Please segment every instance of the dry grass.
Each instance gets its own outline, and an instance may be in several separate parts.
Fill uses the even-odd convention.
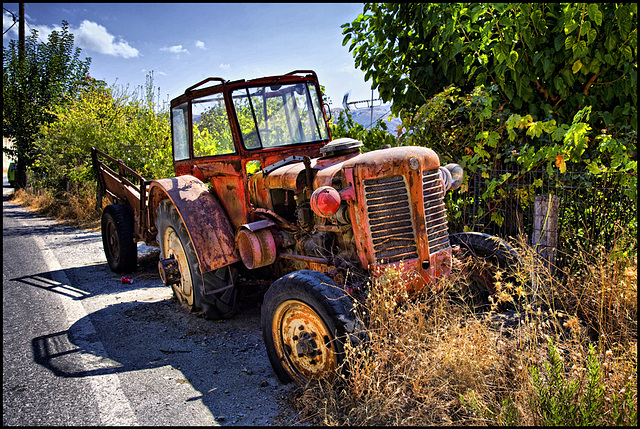
[[[399,291],[400,274],[390,272],[370,286],[368,302],[361,309],[370,340],[365,344],[346,348],[345,367],[349,371],[336,382],[312,382],[298,393],[293,402],[310,422],[327,425],[462,425],[635,424],[637,412],[637,257],[625,261],[600,258],[602,265],[586,270],[578,288],[573,278],[563,282],[547,275],[527,246],[517,246],[525,265],[510,275],[519,280],[522,310],[504,321],[495,311],[477,315],[465,303],[455,299],[465,287],[465,278],[459,269],[443,282],[443,293],[427,292],[416,299],[406,300]],[[516,285],[500,285],[499,296],[509,289],[515,294]]]
[[[56,219],[70,225],[92,230],[99,229],[100,225],[101,210],[96,212],[95,207],[95,191],[87,190],[80,192],[68,192],[55,195],[51,192],[45,189],[38,189],[28,188],[26,189],[18,189],[11,195],[11,201],[21,205],[25,208],[36,213]],[[108,204],[106,198],[103,202],[102,209]]]
[[[335,425],[635,425],[637,421],[637,255],[627,251],[636,248],[634,239],[620,240],[614,250],[595,246],[574,253],[571,273],[551,275],[526,244],[515,245],[523,263],[516,272],[504,273],[496,284],[493,309],[487,314],[475,314],[469,304],[462,299],[467,283],[462,266],[456,265],[451,277],[442,281],[440,292],[424,290],[421,296],[407,299],[403,283],[407,273],[388,271],[370,285],[368,302],[358,308],[367,327],[369,341],[354,347],[347,345],[343,375],[335,382],[311,382],[292,399],[304,418],[316,424]],[[33,192],[17,191],[12,200],[36,212],[79,226],[99,228],[100,213],[94,211],[94,193],[54,196],[45,191]],[[505,320],[499,317],[498,303],[516,295],[521,303],[520,312]]]

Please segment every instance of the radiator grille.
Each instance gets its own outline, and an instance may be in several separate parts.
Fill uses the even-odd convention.
[[[430,255],[450,247],[446,216],[446,211],[444,201],[444,194],[441,182],[439,169],[436,169],[423,172],[423,192],[427,234]]]
[[[373,248],[376,260],[385,263],[392,263],[407,259],[413,259],[418,257],[415,235],[407,186],[402,176],[393,176],[388,178],[365,180],[365,197],[367,208],[369,225],[372,236]]]

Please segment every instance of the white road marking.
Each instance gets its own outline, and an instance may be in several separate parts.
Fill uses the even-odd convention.
[[[95,396],[101,420],[101,424],[110,426],[119,425],[131,426],[138,425],[137,419],[129,401],[120,386],[120,381],[118,373],[108,373],[103,374],[86,376]],[[57,294],[62,302],[67,318],[68,325],[67,329],[76,324],[74,330],[82,337],[92,338],[96,333],[95,328],[90,321],[82,303],[64,294]],[[117,368],[119,364],[110,359],[103,345],[100,341],[82,344],[84,349],[91,353],[80,353],[78,357],[82,367],[86,371],[113,368]],[[44,260],[51,273],[52,280],[68,291],[74,289],[57,259],[53,253],[46,245],[42,238],[34,236],[35,241],[43,253]]]

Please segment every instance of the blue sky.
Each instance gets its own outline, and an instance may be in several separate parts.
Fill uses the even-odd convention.
[[[363,3],[277,3],[110,3],[25,3],[26,33],[36,28],[42,41],[46,41],[50,31],[60,28],[63,20],[67,22],[83,55],[91,57],[90,75],[109,84],[129,85],[131,89],[144,84],[148,72],[153,71],[155,88],[159,88],[162,101],[176,97],[188,87],[210,76],[221,77],[228,80],[248,79],[300,70],[315,70],[331,101],[332,107],[340,107],[344,93],[350,92],[349,101],[371,99],[371,82],[364,82],[364,72],[355,68],[353,57],[346,46],[342,46],[342,24],[353,21],[363,10]],[[6,9],[18,16],[18,3],[3,3],[3,45],[18,37],[18,23],[10,29],[13,19]]]

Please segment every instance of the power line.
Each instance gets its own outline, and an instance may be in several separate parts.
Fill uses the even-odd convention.
[[[3,10],[7,12],[12,15],[13,20],[13,24],[7,30],[3,32],[3,35],[13,28],[18,21],[15,14],[9,10],[3,7]],[[46,42],[42,40],[40,36],[40,32],[36,29],[35,29],[29,24],[25,21],[25,25],[28,27],[31,32],[35,31],[38,36],[39,41],[43,44],[46,44]]]
[[[40,36],[40,32],[36,29],[32,28],[29,24],[25,22],[26,25],[31,31],[32,34],[34,30],[35,31],[37,35],[39,40],[42,44],[46,44],[46,42],[42,40]]]
[[[15,14],[9,10],[3,7],[3,10],[7,12],[12,15],[13,20],[13,24],[5,31],[3,33],[3,37],[18,21]]]

